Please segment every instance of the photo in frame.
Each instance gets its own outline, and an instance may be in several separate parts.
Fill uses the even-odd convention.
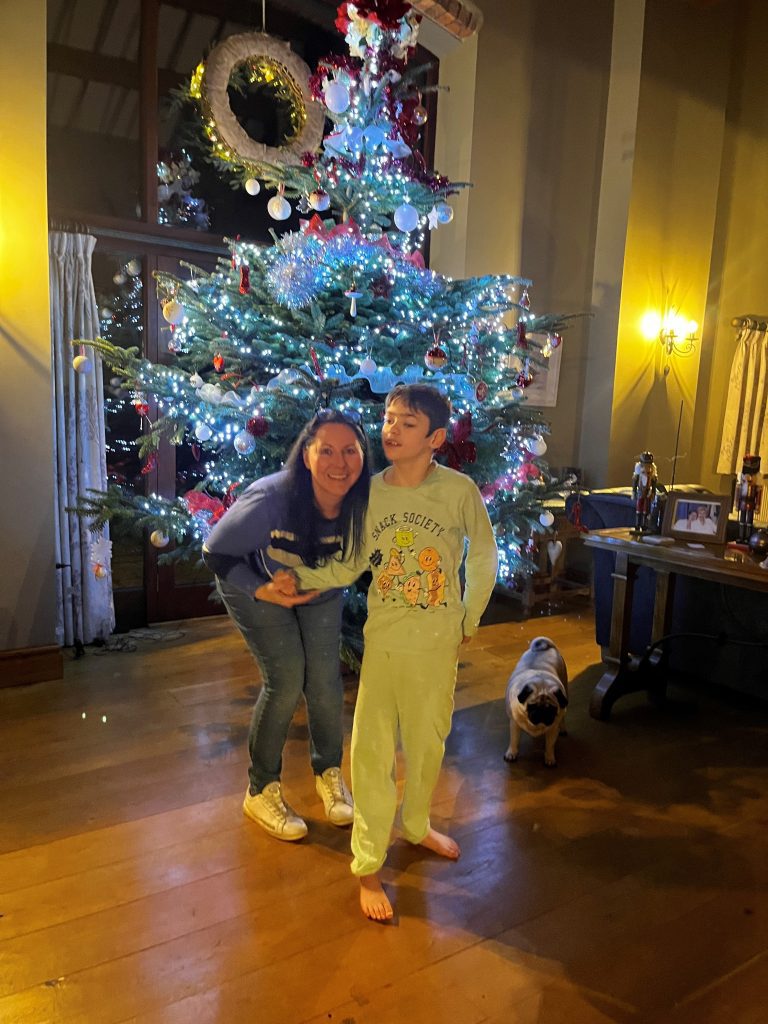
[[[731,499],[729,495],[709,493],[692,493],[672,490],[667,497],[662,535],[690,543],[712,545],[721,545],[725,543],[728,520],[731,507]]]
[[[533,381],[525,390],[525,396],[528,404],[535,407],[556,407],[562,354],[562,344],[551,351],[545,368],[535,367]]]

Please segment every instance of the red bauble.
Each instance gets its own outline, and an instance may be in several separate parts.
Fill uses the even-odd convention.
[[[247,294],[250,290],[250,275],[249,266],[243,263],[240,267],[240,275],[239,292],[242,294]]]
[[[140,416],[145,416],[148,414],[149,408],[148,404],[144,400],[139,400],[134,402],[134,406],[136,413]]]
[[[530,385],[533,381],[534,377],[532,371],[521,371],[517,376],[515,382],[517,386],[524,389]]]
[[[559,347],[562,343],[562,336],[557,333],[553,333],[550,337],[550,345],[553,350]]]
[[[476,386],[475,391],[476,398],[478,402],[483,402],[487,398],[489,390],[488,385],[484,381],[480,381]]]
[[[431,370],[439,370],[448,362],[448,353],[439,344],[434,344],[425,354],[424,359],[426,366]]]
[[[262,437],[267,434],[269,427],[268,421],[262,416],[257,416],[248,420],[245,427],[246,431],[254,437]]]
[[[517,343],[520,348],[526,350],[528,347],[526,332],[526,327],[524,321],[520,320],[516,325],[517,333]]]
[[[216,353],[213,358],[213,364],[214,368],[217,372],[221,372],[224,368],[225,362],[224,358],[221,353]]]

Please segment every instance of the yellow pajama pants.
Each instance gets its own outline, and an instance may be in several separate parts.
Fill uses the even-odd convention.
[[[380,869],[385,860],[397,809],[395,766],[398,732],[405,761],[405,784],[397,827],[410,842],[419,843],[430,829],[429,808],[443,759],[445,742],[451,726],[459,644],[450,638],[443,649],[408,652],[366,647],[362,665],[351,742],[351,774],[355,809],[351,843],[353,856],[352,871],[355,875],[372,874]]]

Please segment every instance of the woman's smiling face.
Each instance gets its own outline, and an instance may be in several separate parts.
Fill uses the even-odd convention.
[[[363,452],[354,429],[342,423],[332,422],[320,426],[303,453],[304,462],[311,474],[314,493],[320,507],[339,504],[361,476],[364,463]]]

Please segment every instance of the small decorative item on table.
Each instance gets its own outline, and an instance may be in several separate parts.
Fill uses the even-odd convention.
[[[728,495],[715,494],[706,492],[692,493],[674,490],[668,493],[662,535],[697,546],[705,545],[710,546],[723,545],[725,541],[730,500]]]
[[[761,463],[761,456],[753,454],[744,454],[741,473],[737,479],[734,497],[734,508],[738,513],[739,526],[738,537],[739,544],[747,544],[753,529],[754,512],[760,500],[762,487],[759,483],[759,478]]]
[[[635,533],[644,533],[648,528],[649,518],[656,494],[658,483],[658,476],[653,454],[647,450],[639,456],[635,465],[632,486],[633,496],[635,503]]]
[[[753,531],[749,538],[748,544],[750,552],[757,560],[762,561],[768,556],[768,530],[760,528]]]

